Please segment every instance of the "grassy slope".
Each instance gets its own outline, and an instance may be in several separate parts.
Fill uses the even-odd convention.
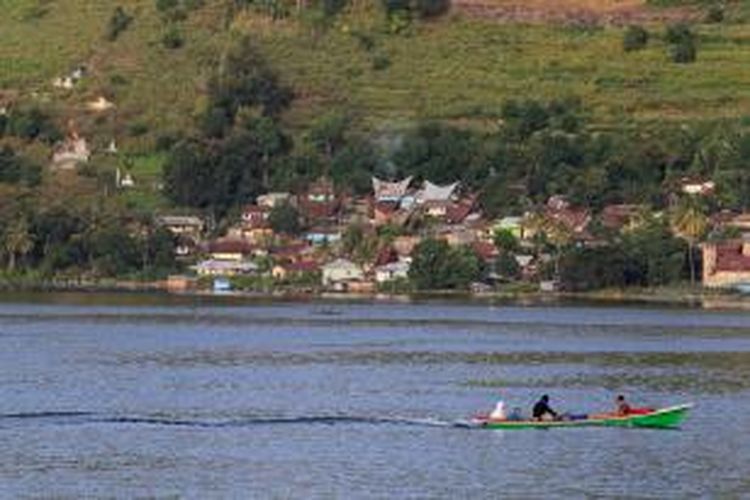
[[[581,96],[600,123],[620,123],[624,120],[681,119],[686,118],[709,119],[750,116],[750,25],[700,26],[702,40],[698,63],[684,66],[667,63],[664,44],[655,38],[646,51],[625,55],[621,49],[622,29],[611,28],[589,31],[552,26],[521,26],[464,18],[457,15],[416,27],[410,35],[386,35],[381,14],[366,8],[343,17],[323,35],[315,37],[306,25],[295,20],[272,22],[257,15],[244,15],[233,24],[236,32],[252,33],[285,79],[294,85],[300,97],[286,119],[298,126],[334,105],[354,108],[371,128],[402,126],[418,118],[485,120],[495,118],[504,99]],[[222,30],[223,10],[211,1],[184,24],[186,47],[172,52],[161,47],[159,41],[163,28],[151,0],[1,0],[0,87],[27,94],[33,89],[60,108],[63,116],[76,118],[84,131],[104,139],[116,135],[124,145],[140,150],[150,142],[126,137],[129,123],[146,123],[151,131],[185,129],[200,106],[202,86],[231,35]],[[91,66],[94,74],[73,91],[53,91],[49,81],[83,61]],[[109,16],[119,3],[137,18],[131,27],[114,43],[104,41],[102,35]],[[83,103],[103,92],[117,104],[116,112],[97,117],[83,111]],[[365,32],[375,40],[375,48],[369,52],[361,47],[353,32]],[[391,65],[379,71],[373,69],[374,57],[387,58]],[[125,84],[112,83],[114,74],[124,78]],[[46,9],[40,18],[29,14]]]
[[[710,119],[750,115],[750,96],[745,90],[750,82],[750,49],[750,30],[745,26],[701,27],[702,41],[698,63],[691,65],[668,64],[664,43],[654,39],[648,49],[638,53],[624,54],[621,48],[622,30],[613,28],[589,32],[568,28],[498,24],[473,20],[451,19],[421,26],[416,35],[409,37],[378,37],[376,53],[388,54],[392,66],[382,71],[372,71],[370,57],[345,30],[356,29],[356,21],[350,26],[343,23],[316,44],[290,26],[262,31],[266,49],[272,58],[283,65],[285,74],[297,87],[311,90],[313,95],[343,102],[354,102],[374,121],[421,117],[453,118],[495,115],[505,99],[512,98],[579,96],[591,107],[599,120],[608,122],[631,118],[641,119],[688,118]]]

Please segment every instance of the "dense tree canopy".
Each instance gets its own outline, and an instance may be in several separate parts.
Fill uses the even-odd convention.
[[[481,263],[477,256],[471,248],[465,247],[452,248],[443,240],[426,239],[416,246],[412,255],[413,261],[409,271],[409,277],[416,287],[423,290],[456,289],[456,290],[465,289],[473,282],[480,278],[482,271]]]

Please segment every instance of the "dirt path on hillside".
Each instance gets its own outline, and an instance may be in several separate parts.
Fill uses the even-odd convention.
[[[592,25],[606,24],[613,25],[624,25],[657,22],[669,22],[688,21],[700,16],[700,12],[690,8],[659,8],[647,7],[642,0],[453,0],[453,10],[476,17],[510,23]]]

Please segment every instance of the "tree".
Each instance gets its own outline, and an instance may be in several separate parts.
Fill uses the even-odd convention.
[[[38,185],[41,180],[41,168],[18,155],[8,146],[4,146],[0,151],[0,182],[5,183],[26,185],[30,187]]]
[[[179,143],[172,149],[163,169],[164,187],[165,194],[174,204],[202,208],[208,207],[213,197],[211,192],[214,188],[213,179],[213,158],[207,147],[198,141],[188,140]]]
[[[313,124],[308,136],[309,141],[317,151],[324,155],[327,160],[331,161],[335,154],[346,144],[347,138],[347,133],[350,127],[351,123],[350,117],[343,113],[337,112],[333,112],[324,115],[316,120]]]
[[[249,38],[245,37],[228,51],[217,72],[209,82],[209,104],[206,114],[215,117],[207,122],[214,126],[218,123],[216,117],[222,117],[227,124],[232,124],[237,113],[242,107],[257,107],[262,115],[274,117],[289,106],[293,97],[292,90],[280,82],[278,77]],[[216,134],[217,130],[207,130],[203,131]]]
[[[514,234],[510,230],[504,229],[496,230],[493,236],[493,242],[496,248],[504,252],[515,252],[519,249],[519,244],[518,240]]]
[[[695,37],[689,26],[683,23],[679,23],[668,26],[665,35],[665,39],[670,46],[669,50],[670,56],[673,62],[682,64],[695,62],[697,55],[697,47]]]
[[[627,285],[646,286],[650,287],[664,285],[679,281],[685,268],[685,260],[686,246],[684,242],[673,235],[666,221],[659,218],[651,217],[644,220],[636,229],[625,234],[620,244],[625,257],[623,273],[623,283]]]
[[[51,144],[61,139],[62,135],[58,129],[54,124],[48,114],[36,107],[27,108],[23,107],[12,110],[7,119],[6,130],[8,134],[27,140],[34,140],[38,139]]]
[[[416,246],[412,254],[413,260],[409,272],[409,278],[418,289],[427,290],[456,289],[466,289],[470,283],[478,279],[481,274],[481,265],[478,258],[471,248],[466,247],[453,249],[444,240],[426,239]]]
[[[272,229],[277,233],[294,236],[300,233],[299,213],[289,202],[284,202],[274,206],[268,216],[268,221]]]
[[[111,42],[115,41],[123,31],[127,29],[133,20],[133,17],[126,12],[122,6],[117,6],[109,20],[105,34],[106,39]]]
[[[631,25],[626,30],[623,36],[623,48],[625,52],[629,52],[641,50],[647,46],[649,39],[649,32],[641,26],[637,25]]]
[[[142,261],[141,263],[143,271],[155,277],[162,277],[176,269],[175,253],[176,241],[175,236],[167,229],[163,227],[158,227],[154,228],[149,226],[146,236],[138,243],[142,248]]]
[[[697,47],[695,41],[692,39],[687,39],[673,45],[670,49],[670,53],[672,61],[679,64],[686,64],[694,62],[697,57]]]
[[[676,234],[688,242],[688,260],[689,264],[691,285],[695,286],[695,276],[694,247],[706,233],[708,226],[708,219],[698,201],[694,198],[684,198],[674,209],[671,215],[671,222]]]
[[[416,0],[415,10],[421,18],[430,18],[439,16],[445,14],[450,8],[451,4],[451,0]]]
[[[521,275],[521,268],[516,259],[513,253],[505,251],[507,252],[501,252],[495,261],[495,272],[504,279],[511,280],[517,280]]]
[[[12,272],[16,269],[17,259],[24,259],[27,254],[32,250],[34,245],[33,238],[30,232],[28,222],[25,216],[20,216],[15,220],[6,228],[4,236],[4,248],[8,261],[7,267],[8,271]]]
[[[449,183],[457,180],[468,179],[476,180],[476,176],[472,175],[482,164],[477,136],[469,131],[436,123],[426,123],[407,133],[392,158],[403,176],[412,175],[438,183]]]
[[[137,242],[128,232],[123,231],[118,221],[110,220],[98,228],[94,228],[87,236],[87,245],[93,269],[98,274],[102,276],[119,276],[142,269],[142,261]]]

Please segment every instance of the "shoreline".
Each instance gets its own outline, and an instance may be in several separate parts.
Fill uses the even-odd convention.
[[[217,292],[210,290],[193,289],[176,291],[168,289],[165,282],[113,281],[73,283],[26,283],[27,286],[9,286],[7,282],[0,284],[0,303],[13,302],[25,297],[35,300],[42,298],[79,297],[90,297],[96,295],[116,301],[130,297],[151,298],[158,297],[167,301],[193,301],[198,300],[249,303],[253,302],[328,303],[405,303],[448,302],[472,304],[502,304],[536,306],[570,306],[574,305],[621,306],[656,306],[690,308],[713,310],[750,310],[750,295],[724,290],[677,287],[668,287],[649,289],[611,289],[582,292],[549,292],[522,290],[501,290],[478,293],[463,291],[426,291],[403,294],[338,292],[301,290],[247,291],[235,291]]]

